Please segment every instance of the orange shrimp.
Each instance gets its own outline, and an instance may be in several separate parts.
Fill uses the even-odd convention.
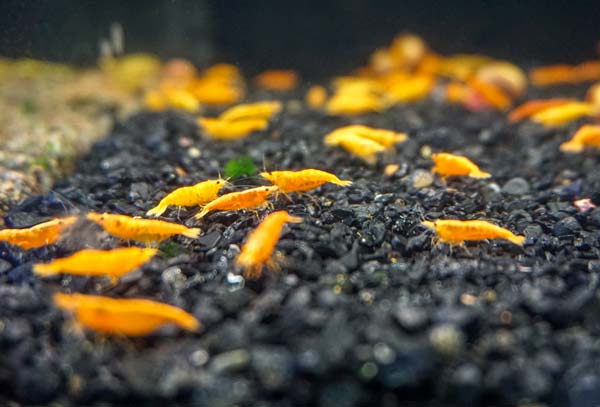
[[[244,104],[240,104],[232,107],[223,112],[219,117],[220,120],[229,121],[229,122],[234,121],[252,119],[271,119],[273,115],[279,113],[282,109],[282,103],[278,101],[266,101],[262,102],[250,103]]]
[[[112,335],[143,336],[152,333],[163,325],[172,323],[187,331],[195,331],[199,329],[200,323],[194,316],[174,306],[145,299],[118,299],[101,296],[78,294],[70,294],[56,293],[54,297],[54,303],[60,308],[73,312],[79,323],[88,328],[104,334]]]
[[[540,87],[564,83],[568,83],[573,82],[574,76],[574,68],[572,65],[562,64],[554,65],[539,67],[532,70],[529,74],[531,82],[536,86]]]
[[[381,153],[387,150],[385,146],[377,142],[364,137],[362,137],[354,133],[336,133],[334,132],[327,135],[324,140],[326,145],[331,146],[339,146],[351,153],[357,156],[367,163],[371,165],[375,164],[377,160],[377,154]]]
[[[509,230],[498,226],[489,222],[481,220],[443,220],[439,219],[434,221],[425,221],[421,224],[431,229],[435,230],[440,241],[452,244],[459,244],[465,241],[496,239],[505,239],[517,245],[523,245],[526,236],[515,235]]]
[[[177,188],[162,199],[157,206],[149,210],[145,215],[158,217],[166,211],[169,206],[188,206],[203,205],[217,198],[218,192],[225,186],[229,184],[226,180],[220,179],[209,180],[198,183],[192,186]]]
[[[560,126],[585,116],[589,116],[595,114],[595,109],[593,105],[589,103],[576,102],[566,104],[549,108],[542,111],[531,116],[531,120],[548,127]]]
[[[231,210],[254,209],[271,206],[273,205],[267,201],[268,197],[280,189],[276,186],[262,186],[238,192],[234,192],[223,195],[206,205],[202,210],[202,211],[195,215],[195,218],[199,219],[203,217],[211,211],[220,210],[226,211]]]
[[[298,73],[292,70],[267,70],[256,76],[254,80],[257,86],[263,89],[278,91],[287,91],[292,90],[297,87],[299,81],[299,77]]]
[[[600,82],[598,82],[590,87],[587,92],[586,97],[586,101],[587,101],[592,104],[598,109],[600,109]]]
[[[476,78],[485,83],[493,85],[507,92],[511,98],[516,98],[523,94],[527,87],[527,78],[525,74],[520,68],[513,64],[502,61],[495,62],[492,62],[483,66],[476,71]]]
[[[158,220],[153,220],[123,215],[103,213],[89,213],[86,218],[95,222],[101,226],[110,234],[125,240],[133,240],[148,244],[153,243],[157,243],[170,237],[179,234],[193,239],[197,238],[202,231],[198,228],[188,228],[184,225]]]
[[[434,76],[429,74],[417,74],[410,77],[404,81],[398,82],[387,89],[386,95],[389,101],[393,103],[402,103],[413,102],[421,100],[428,96],[435,86],[436,80]]]
[[[493,84],[485,82],[479,79],[475,78],[470,78],[467,82],[470,87],[476,92],[491,106],[496,109],[501,110],[505,110],[509,108],[512,103],[511,98],[504,93],[500,88]]]
[[[253,118],[244,120],[240,120],[231,122],[222,120],[218,118],[201,117],[197,119],[198,123],[211,138],[219,140],[236,140],[245,137],[253,132],[267,129],[269,125],[269,121],[267,119],[259,118]]]
[[[328,134],[329,139],[335,140],[337,138],[344,138],[343,134],[350,134],[352,133],[364,138],[374,141],[386,147],[392,147],[397,144],[406,141],[407,137],[405,133],[399,133],[387,129],[375,128],[362,125],[351,125],[347,126],[341,127]]]
[[[310,190],[318,187],[326,183],[333,183],[342,186],[352,185],[352,181],[343,181],[333,174],[321,170],[313,169],[306,169],[298,171],[280,171],[262,172],[260,175],[278,187],[281,193],[301,192]]]
[[[531,100],[521,105],[516,108],[509,114],[508,118],[509,122],[513,123],[518,122],[527,118],[535,114],[550,108],[564,105],[569,103],[576,102],[576,99],[562,98],[556,98],[552,99],[543,99]]]
[[[58,218],[41,223],[29,228],[19,229],[8,229],[0,230],[0,241],[6,241],[11,244],[27,250],[44,246],[50,244],[56,243],[62,236],[63,232],[72,226],[79,218],[74,217]]]
[[[91,276],[106,276],[110,278],[113,283],[117,283],[120,277],[134,270],[154,257],[157,251],[156,249],[132,247],[128,248],[119,248],[111,250],[101,250],[87,249],[81,250],[68,257],[58,259],[46,264],[35,264],[33,270],[36,275],[42,276],[46,276],[64,273],[67,274]]]
[[[479,167],[466,157],[445,153],[432,154],[435,165],[432,170],[443,177],[456,176],[468,176],[474,178],[490,178],[492,174],[482,171]]]
[[[309,88],[305,96],[305,100],[308,106],[314,109],[321,108],[325,104],[327,97],[327,90],[322,86],[318,85],[314,85]]]
[[[251,279],[260,278],[264,264],[274,270],[279,270],[279,266],[272,256],[273,252],[281,234],[282,230],[286,223],[290,222],[297,223],[302,222],[302,218],[291,216],[287,211],[277,211],[267,216],[255,230],[251,232],[246,241],[239,256],[236,260],[236,265],[243,268],[245,277]]]
[[[571,152],[575,153],[580,152],[586,147],[600,148],[600,125],[585,125],[580,128],[570,140],[561,144],[560,150],[566,152]]]

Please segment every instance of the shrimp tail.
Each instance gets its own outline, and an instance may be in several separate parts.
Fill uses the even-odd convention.
[[[200,212],[195,215],[194,216],[195,219],[200,219],[204,217],[204,216],[210,211],[206,209],[206,207],[200,211]]]
[[[161,215],[167,210],[168,206],[168,205],[161,203],[160,203],[155,207],[146,212],[147,217],[148,216],[152,216],[157,217]]]
[[[185,236],[193,239],[198,238],[201,232],[201,229],[199,228],[190,228],[181,234],[183,234]]]
[[[583,149],[583,145],[579,143],[571,142],[565,142],[560,145],[560,150],[566,152],[572,152],[576,153],[577,152],[581,152]]]
[[[37,264],[33,266],[33,273],[39,276],[47,276],[51,275],[58,274],[58,271],[54,269],[55,268],[47,264]]]
[[[303,218],[294,216],[290,216],[287,218],[287,222],[294,223],[299,223],[303,222]]]
[[[347,180],[341,180],[337,179],[339,180],[330,181],[334,184],[341,186],[348,186],[352,184],[354,182]]]
[[[509,241],[517,245],[522,246],[524,243],[526,238],[525,236],[517,235],[513,235],[508,238]]]
[[[473,178],[478,178],[483,179],[492,177],[491,176],[491,174],[480,170],[476,170],[478,171],[473,171],[468,175]]]

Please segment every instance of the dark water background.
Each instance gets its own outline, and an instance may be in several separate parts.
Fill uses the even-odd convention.
[[[215,61],[235,62],[251,73],[267,68],[296,68],[308,77],[317,78],[345,71],[363,62],[374,48],[388,43],[397,32],[409,31],[421,34],[439,53],[482,52],[493,56],[531,63],[575,62],[594,57],[600,36],[600,0],[568,1],[486,1],[300,0],[291,1],[165,0],[0,0],[0,56],[26,56],[84,64],[93,63],[98,56],[98,39],[107,36],[111,22],[119,22],[125,27],[127,51],[151,51],[163,57],[184,56],[202,66]]]

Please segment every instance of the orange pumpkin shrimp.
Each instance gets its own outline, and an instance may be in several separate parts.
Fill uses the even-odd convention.
[[[233,121],[253,119],[270,119],[282,110],[282,103],[278,101],[265,101],[263,102],[250,103],[244,104],[240,104],[232,107],[223,112],[219,117],[220,120],[232,122]]]
[[[253,132],[267,129],[269,125],[268,119],[258,118],[254,118],[230,122],[215,118],[201,117],[197,119],[198,123],[211,138],[218,140],[236,140],[245,137]]]
[[[514,123],[518,122],[527,118],[533,115],[549,108],[560,106],[577,101],[575,99],[563,98],[555,98],[553,99],[543,99],[531,100],[521,105],[516,108],[509,114],[508,118],[509,122]]]
[[[182,235],[194,239],[198,237],[201,232],[200,228],[189,228],[183,225],[159,220],[152,220],[115,214],[101,213],[89,213],[86,218],[95,222],[104,228],[110,234],[125,240],[133,240],[148,244],[157,243],[170,237],[176,235]]]
[[[337,133],[333,132],[326,136],[324,140],[326,145],[331,146],[339,146],[351,153],[357,156],[367,163],[371,165],[375,164],[377,160],[377,154],[381,153],[387,150],[385,146],[375,141],[365,138],[353,133]]]
[[[338,128],[329,134],[329,138],[334,140],[338,137],[343,138],[343,134],[355,134],[359,136],[376,142],[388,148],[407,140],[407,137],[405,133],[399,133],[391,130],[379,128],[375,128],[362,125],[350,125]]]
[[[468,176],[474,178],[487,178],[491,177],[491,174],[480,170],[479,167],[466,157],[445,153],[432,154],[432,158],[435,163],[435,165],[432,170],[443,177],[456,176]]]
[[[19,229],[8,229],[0,230],[0,241],[5,241],[13,245],[18,246],[26,250],[36,248],[55,243],[62,237],[64,231],[72,226],[79,219],[74,216],[73,217],[59,218],[53,219],[36,225],[29,228]]]
[[[219,210],[226,211],[231,210],[254,209],[273,205],[267,201],[268,197],[280,189],[276,186],[262,186],[238,192],[234,192],[223,195],[203,207],[202,211],[195,215],[195,218],[199,219],[203,217],[211,211]]]
[[[116,284],[120,277],[136,269],[154,257],[157,251],[156,249],[132,247],[128,248],[119,248],[111,250],[103,250],[87,249],[81,250],[68,257],[57,259],[45,264],[38,264],[34,265],[33,270],[36,275],[42,276],[46,276],[64,273],[67,274],[87,276],[105,276],[110,278],[112,283]]]
[[[279,270],[279,266],[272,256],[273,252],[281,234],[282,230],[286,223],[290,222],[297,223],[302,222],[302,218],[289,215],[287,211],[277,211],[267,216],[255,230],[251,232],[242,248],[240,255],[236,258],[236,265],[243,268],[245,277],[251,279],[260,278],[264,264],[274,270]]]
[[[200,323],[194,316],[174,306],[145,299],[117,299],[108,297],[91,295],[56,293],[54,297],[54,303],[62,309],[73,312],[79,323],[85,327],[101,333],[111,335],[142,336],[150,334],[162,326],[171,323],[189,331],[195,331],[199,329]]]
[[[301,192],[310,190],[318,187],[326,183],[331,183],[342,186],[352,185],[352,181],[347,181],[341,180],[333,174],[321,170],[313,169],[306,169],[298,171],[280,171],[262,172],[260,175],[278,187],[281,193]]]
[[[509,230],[501,227],[489,222],[481,220],[443,220],[439,219],[434,221],[425,221],[421,224],[431,229],[435,230],[440,241],[452,244],[459,244],[465,241],[471,241],[493,239],[505,239],[517,245],[523,245],[525,238],[524,236],[516,235]]]
[[[163,214],[169,206],[192,206],[199,205],[201,206],[217,198],[218,192],[225,186],[229,184],[226,180],[220,179],[209,180],[198,183],[192,186],[177,188],[162,199],[157,206],[149,210],[146,214],[148,216],[153,216],[157,217]]]
[[[575,102],[549,108],[542,111],[531,116],[531,120],[547,127],[561,126],[562,125],[585,116],[589,116],[595,114],[595,109],[593,105],[589,103]]]
[[[585,125],[580,128],[570,140],[561,144],[560,150],[566,152],[571,152],[575,153],[583,151],[585,147],[589,147],[600,148],[600,125]]]
[[[262,89],[278,91],[290,91],[297,87],[299,81],[299,77],[298,73],[292,70],[268,70],[261,73],[257,76],[254,79],[255,84]]]

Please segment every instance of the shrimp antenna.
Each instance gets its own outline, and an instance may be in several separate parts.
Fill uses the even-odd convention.
[[[266,163],[265,154],[262,155],[263,172],[268,172],[266,168]]]

